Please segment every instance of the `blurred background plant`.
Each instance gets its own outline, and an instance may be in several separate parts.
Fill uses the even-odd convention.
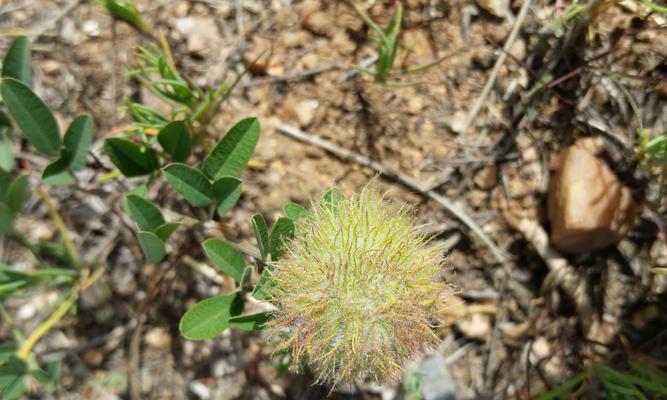
[[[620,369],[604,363],[594,363],[588,368],[551,390],[535,397],[539,400],[567,399],[576,398],[589,398],[590,394],[601,390],[608,399],[650,399],[665,398],[667,394],[667,373],[660,369],[657,362],[642,356],[641,360],[630,361],[627,368]]]
[[[103,268],[99,267],[98,257],[103,256],[103,251],[83,259],[72,239],[70,229],[65,223],[44,184],[62,185],[76,183],[76,173],[85,166],[93,137],[92,119],[86,115],[80,115],[71,122],[62,139],[55,119],[50,109],[32,90],[31,54],[29,40],[25,37],[18,37],[11,44],[3,61],[0,94],[4,103],[4,110],[0,110],[0,232],[12,239],[32,255],[37,268],[27,271],[19,266],[0,264],[0,317],[13,333],[14,342],[0,345],[0,388],[4,399],[21,398],[26,389],[28,378],[53,386],[60,376],[59,361],[48,363],[45,370],[41,369],[32,351],[37,342],[73,309],[81,291],[93,284],[101,275]],[[60,296],[48,315],[26,338],[3,305],[8,298],[29,299],[48,289],[56,289]],[[34,188],[59,234],[59,241],[30,241],[14,221],[24,212],[30,196],[30,185],[36,181]],[[12,140],[16,132],[21,132],[23,137],[40,153],[53,161],[44,169],[41,179],[17,169],[14,160]]]

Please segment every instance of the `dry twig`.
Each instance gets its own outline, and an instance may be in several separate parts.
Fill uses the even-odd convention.
[[[352,161],[370,168],[378,173],[401,183],[411,189],[437,202],[456,217],[462,222],[489,247],[494,256],[499,263],[503,263],[507,260],[503,253],[474,220],[470,217],[459,207],[434,191],[426,188],[414,179],[391,169],[376,161],[374,161],[362,155],[340,147],[326,140],[311,135],[301,130],[286,124],[279,124],[276,128],[280,132],[295,139],[317,146],[344,160]]]
[[[50,18],[37,24],[32,28],[30,30],[29,37],[31,42],[48,30],[52,28],[59,21],[72,11],[74,8],[80,4],[82,0],[72,0],[61,8],[61,10]]]
[[[578,312],[580,323],[583,331],[588,334],[588,337],[595,337],[597,333],[597,317],[587,289],[586,281],[576,269],[568,263],[568,262],[559,252],[552,247],[547,234],[537,221],[523,218],[519,221],[512,222],[512,218],[508,218],[508,222],[515,227],[534,248],[547,265],[550,272],[547,280],[551,282],[550,286],[560,286],[573,301]]]
[[[524,20],[531,2],[531,0],[524,0],[522,7],[516,19],[511,32],[503,47],[503,51],[499,56],[481,93],[476,100],[468,114],[463,127],[462,132],[466,132],[476,118],[481,108],[492,88],[499,72],[502,66],[507,59],[507,55],[511,49],[518,35],[519,30]]]

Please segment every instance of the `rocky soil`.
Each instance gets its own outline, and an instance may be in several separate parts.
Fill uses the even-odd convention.
[[[667,360],[667,277],[651,273],[650,268],[667,267],[666,207],[655,170],[640,165],[637,149],[638,117],[646,130],[656,135],[667,130],[667,19],[633,1],[604,1],[591,20],[559,24],[564,2],[532,1],[522,17],[523,0],[406,0],[398,67],[420,65],[444,56],[443,61],[422,73],[401,78],[411,84],[396,87],[379,84],[354,68],[374,58],[372,35],[348,2],[304,0],[136,0],[153,33],[165,33],[180,71],[202,87],[233,80],[256,60],[220,110],[208,134],[217,138],[243,116],[258,116],[263,133],[244,181],[244,194],[232,214],[177,242],[184,257],[157,264],[144,264],[130,224],[120,211],[121,192],[117,182],[94,183],[101,166],[91,164],[80,189],[50,188],[69,224],[76,226],[82,254],[109,247],[105,276],[82,295],[76,314],[68,317],[35,348],[41,360],[64,359],[61,398],[226,399],[405,399],[403,382],[382,385],[366,382],[334,389],[314,384],[309,374],[278,373],[267,334],[229,330],[216,339],[191,343],[178,335],[178,318],[197,300],[223,292],[232,282],[192,267],[207,260],[196,243],[220,234],[242,243],[253,243],[250,216],[259,211],[275,221],[287,201],[307,204],[334,185],[350,193],[375,178],[388,197],[412,205],[424,232],[447,245],[447,275],[458,290],[438,332],[444,341],[436,353],[414,359],[406,370],[422,370],[423,398],[529,398],[564,381],[596,360],[622,366],[631,355],[643,354],[654,360]],[[84,111],[93,115],[97,138],[94,148],[103,167],[112,167],[101,151],[102,140],[132,122],[119,108],[127,96],[155,105],[156,101],[123,73],[135,63],[135,48],[155,40],[111,19],[95,2],[74,0],[18,0],[0,3],[0,54],[15,34],[33,37],[35,87],[63,122]],[[11,300],[4,304],[26,333],[36,326],[58,295],[50,290],[31,299]],[[18,222],[31,238],[47,240],[56,234],[40,206]],[[392,15],[392,1],[355,1],[383,26]],[[0,239],[0,261],[17,263],[27,258],[12,242]],[[25,170],[47,163],[24,148],[17,155]],[[158,194],[178,208],[177,197],[165,187]],[[48,398],[35,387],[34,398]],[[3,324],[0,339],[11,335]]]

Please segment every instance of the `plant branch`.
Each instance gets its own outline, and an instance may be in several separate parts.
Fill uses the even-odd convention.
[[[30,353],[36,344],[55,324],[61,320],[70,308],[76,301],[78,297],[78,290],[75,289],[58,307],[51,316],[37,327],[23,344],[17,353],[17,357],[23,360],[27,359]]]

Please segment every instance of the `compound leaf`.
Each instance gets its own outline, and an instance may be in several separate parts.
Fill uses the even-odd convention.
[[[126,195],[126,204],[130,215],[141,231],[146,231],[153,232],[165,224],[165,221],[159,208],[147,200],[140,196],[135,194]]]
[[[162,239],[152,232],[143,231],[139,231],[138,234],[139,243],[145,256],[147,261],[152,262],[158,262],[162,260],[166,255],[166,250],[165,245]]]
[[[162,128],[158,134],[158,141],[162,147],[171,157],[175,162],[182,162],[186,161],[191,152],[191,135],[187,125],[184,121],[178,120],[169,123]]]
[[[164,168],[163,172],[166,179],[176,191],[180,194],[191,204],[196,207],[205,206],[211,202],[214,194],[212,186],[209,180],[202,172],[187,165],[178,163],[173,163]]]
[[[242,188],[242,181],[236,178],[230,177],[223,177],[213,182],[213,191],[217,206],[217,212],[220,217],[223,217],[237,202],[240,197]]]
[[[266,221],[262,214],[257,213],[252,218],[252,222],[253,230],[255,235],[262,260],[266,261],[267,257],[270,252],[270,246],[268,229]]]
[[[209,239],[203,242],[204,249],[210,260],[224,272],[231,277],[237,282],[241,281],[245,267],[243,254],[223,240],[217,239]]]
[[[281,258],[285,251],[286,244],[293,239],[295,228],[294,223],[290,218],[284,217],[280,217],[276,222],[273,227],[270,237],[270,248],[271,260],[275,261]]]
[[[232,127],[203,162],[202,171],[213,180],[217,180],[224,176],[230,176],[235,177],[239,176],[249,161],[259,139],[260,129],[258,118],[247,118],[242,120]]]
[[[235,294],[224,295],[208,298],[198,303],[185,313],[179,324],[180,333],[186,338],[192,340],[202,340],[212,338],[218,335],[231,326],[230,319],[234,316],[238,315],[242,312],[243,306],[242,300]]]
[[[127,177],[134,177],[149,174],[159,168],[159,161],[154,151],[149,148],[141,146],[133,142],[119,138],[110,138],[105,140],[104,146],[104,150],[116,167]]]
[[[7,205],[12,212],[16,214],[21,212],[25,204],[28,192],[28,177],[26,174],[15,179],[11,184],[8,189],[7,196]]]
[[[21,36],[14,39],[7,52],[2,64],[2,76],[15,79],[22,82],[26,85],[32,87],[31,55],[29,39],[25,36]]]
[[[9,111],[22,133],[31,144],[40,152],[48,156],[57,156],[61,143],[58,125],[51,111],[41,99],[26,85],[22,82],[11,78],[4,78],[0,86],[0,93]]]

